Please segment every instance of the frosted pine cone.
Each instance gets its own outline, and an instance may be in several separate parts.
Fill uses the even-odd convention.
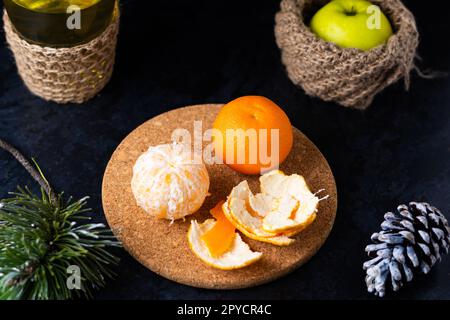
[[[427,274],[435,264],[441,260],[442,255],[448,254],[450,245],[450,230],[447,219],[439,210],[427,203],[412,202],[408,205],[400,205],[395,213],[389,212],[384,215],[384,220],[381,226],[381,231],[370,236],[373,243],[367,246],[365,250],[372,259],[365,262],[363,267],[367,274],[365,280],[369,291],[382,298],[389,287],[396,291],[400,289],[404,283],[412,280],[415,274]]]

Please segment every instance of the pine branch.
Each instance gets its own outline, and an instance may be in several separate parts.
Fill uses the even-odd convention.
[[[62,193],[56,195],[37,164],[34,168],[28,160],[13,147],[0,139],[0,147],[6,150],[15,157],[41,186],[41,195],[35,195],[27,188],[18,188],[18,192],[10,193],[11,197],[0,201],[0,299],[69,299],[81,296],[91,297],[94,290],[104,286],[107,278],[112,278],[114,274],[112,267],[118,263],[118,258],[107,251],[108,248],[121,246],[109,230],[102,224],[88,223],[90,210],[86,208],[87,197],[76,201],[71,198],[65,201]],[[81,287],[77,289],[69,289],[68,280],[71,275],[68,268],[75,266],[79,268]]]
[[[60,207],[55,207],[50,201],[47,195],[43,189],[40,198],[27,189],[19,189],[12,198],[1,200],[0,217],[0,293],[0,298],[17,299],[69,299],[82,294],[90,297],[93,289],[97,289],[104,286],[106,278],[110,278],[115,275],[111,268],[119,260],[104,249],[108,248],[121,246],[103,224],[84,223],[87,219],[86,198],[76,201],[63,202],[62,195],[57,196],[61,203]],[[81,269],[82,284],[81,291],[68,289],[66,283],[69,274],[66,269],[73,264]]]
[[[0,137],[0,147],[11,154],[18,162],[22,164],[22,165],[32,177],[46,192],[50,197],[52,203],[57,204],[57,197],[55,193],[48,182],[44,177],[38,166],[33,166],[16,148],[12,146],[2,139]]]

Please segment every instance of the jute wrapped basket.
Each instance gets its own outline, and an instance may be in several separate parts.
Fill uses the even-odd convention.
[[[96,38],[85,44],[68,48],[57,48],[45,47],[30,43],[23,39],[14,28],[5,10],[3,16],[4,26],[7,42],[14,56],[18,71],[25,84],[32,93],[46,100],[61,103],[82,103],[92,98],[102,90],[109,81],[112,75],[114,65],[117,39],[119,27],[119,15],[118,11],[106,30]]]
[[[376,94],[403,77],[406,89],[408,89],[410,82],[410,73],[414,66],[414,60],[419,40],[419,36],[414,17],[410,11],[404,6],[400,0],[370,0],[375,4],[379,6],[392,23],[394,34],[386,44],[367,51],[341,48],[331,43],[322,40],[312,33],[308,26],[310,19],[317,9],[326,4],[330,0],[282,0],[281,9],[276,16],[275,34],[277,43],[282,52],[282,60],[287,70],[288,75],[295,84],[302,87],[308,95],[318,97],[326,101],[333,101],[346,107],[365,109],[370,105]]]

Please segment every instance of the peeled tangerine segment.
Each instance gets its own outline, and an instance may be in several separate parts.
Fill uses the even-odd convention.
[[[223,206],[224,212],[227,218],[234,224],[237,229],[250,238],[260,241],[282,246],[291,244],[294,241],[287,236],[265,231],[262,227],[263,222],[262,217],[254,214],[248,210],[248,200],[251,192],[247,181],[243,181],[234,187],[228,198],[228,200]]]
[[[310,225],[316,219],[316,213],[319,200],[315,195],[311,193],[303,177],[296,174],[289,176],[280,171],[276,170],[263,175],[260,179],[261,194],[253,195],[248,185],[247,181],[243,181],[233,189],[223,207],[225,215],[239,230],[247,236],[253,239],[278,245],[288,245],[294,241],[290,237],[300,232]]]
[[[218,257],[212,256],[202,237],[215,227],[218,222],[213,219],[207,219],[204,223],[200,224],[196,221],[192,219],[188,234],[188,239],[191,250],[193,251],[195,255],[208,265],[223,270],[231,270],[245,267],[257,261],[262,257],[262,253],[258,252],[253,252],[249,247],[242,239],[239,234],[236,233],[231,246],[228,251]]]
[[[202,239],[205,243],[210,253],[214,257],[219,257],[229,250],[232,246],[235,240],[236,234],[234,225],[230,223],[223,213],[222,208],[224,201],[221,201],[210,212],[217,221],[214,226],[207,232],[202,236]]]

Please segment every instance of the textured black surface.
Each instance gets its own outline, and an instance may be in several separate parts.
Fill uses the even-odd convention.
[[[104,221],[101,204],[101,181],[106,164],[117,145],[131,130],[148,119],[170,109],[193,104],[226,102],[241,95],[258,94],[271,98],[284,108],[295,126],[301,129],[322,151],[330,163],[338,184],[339,206],[336,223],[328,242],[309,263],[287,277],[257,288],[225,292],[202,290],[179,285],[156,275],[143,267],[124,251],[117,252],[122,258],[117,278],[97,294],[97,298],[140,299],[220,299],[243,298],[306,299],[372,299],[365,291],[363,264],[365,258],[364,247],[369,241],[370,234],[378,229],[385,211],[394,210],[397,204],[413,200],[430,202],[450,217],[450,79],[424,80],[414,74],[411,90],[405,93],[402,84],[396,84],[378,96],[368,112],[353,111],[308,97],[291,83],[285,74],[273,36],[274,16],[280,1],[245,0],[239,1],[123,0],[122,21],[116,69],[112,81],[99,97],[81,106],[71,105],[63,106],[42,101],[28,92],[18,76],[10,53],[4,44],[4,36],[0,33],[0,135],[29,155],[36,157],[55,188],[77,197],[88,195],[97,221]],[[450,30],[448,11],[439,3],[409,0],[405,2],[415,14],[421,34],[420,52],[424,66],[446,71],[450,66],[448,37]],[[450,256],[429,274],[418,279],[398,293],[386,298],[450,299]],[[0,152],[0,198],[18,184],[33,184],[23,169],[4,153]]]

